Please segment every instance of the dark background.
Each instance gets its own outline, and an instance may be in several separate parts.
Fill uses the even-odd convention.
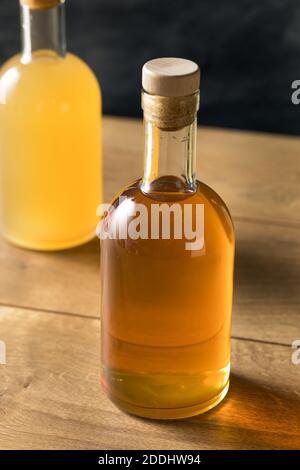
[[[140,116],[140,91],[141,69],[144,62],[154,57],[167,56],[177,56],[193,59],[200,64],[202,71],[200,120],[202,124],[300,135],[300,108],[291,103],[291,82],[300,78],[300,0],[67,0],[67,28],[69,50],[78,54],[89,63],[96,73],[101,83],[104,100],[104,112],[108,114]],[[0,64],[19,49],[18,0],[0,0]]]

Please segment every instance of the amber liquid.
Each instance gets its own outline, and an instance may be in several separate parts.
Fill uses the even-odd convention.
[[[171,419],[187,417],[206,411],[220,402],[228,390],[230,363],[230,331],[233,278],[234,234],[231,219],[227,209],[220,197],[205,184],[198,182],[196,192],[190,194],[179,191],[172,178],[164,177],[145,195],[141,190],[139,181],[125,189],[121,195],[125,199],[119,204],[117,198],[114,204],[116,209],[112,216],[122,219],[128,205],[127,200],[134,204],[143,204],[149,209],[151,205],[159,203],[204,204],[205,241],[203,248],[197,251],[189,251],[185,249],[186,240],[143,239],[132,240],[104,239],[101,246],[102,280],[102,383],[110,398],[123,410],[145,417]]]

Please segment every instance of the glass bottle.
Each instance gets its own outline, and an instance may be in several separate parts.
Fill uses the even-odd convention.
[[[199,100],[199,68],[193,62],[182,59],[165,58],[151,61],[144,66],[142,99],[145,123],[145,170],[143,178],[127,186],[104,212],[99,231],[101,239],[102,318],[102,385],[113,402],[123,410],[140,416],[161,419],[172,419],[188,417],[204,412],[217,405],[226,395],[229,385],[230,359],[230,330],[232,302],[234,252],[234,230],[229,212],[221,198],[209,187],[195,178],[197,113]],[[157,209],[171,209],[175,212],[169,219],[169,230],[162,228],[168,214],[161,215],[157,231]],[[191,224],[192,231],[175,231],[175,216],[185,230]]]
[[[3,65],[0,74],[0,230],[3,236],[13,243],[25,248],[43,250],[64,249],[78,245],[94,237],[96,222],[96,209],[101,200],[101,97],[98,82],[90,69],[82,60],[66,51],[65,28],[65,9],[64,0],[20,0],[22,25],[22,52]]]

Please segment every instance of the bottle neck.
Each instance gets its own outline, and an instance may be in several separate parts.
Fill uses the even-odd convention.
[[[41,55],[53,55],[57,57],[64,57],[66,53],[65,9],[64,2],[50,8],[44,9],[33,9],[25,5],[21,5],[22,48],[22,62],[30,62],[36,54]]]
[[[195,120],[192,124],[176,130],[162,130],[149,121],[145,120],[145,162],[144,175],[141,187],[142,191],[148,193],[154,192],[183,193],[188,193],[195,192],[197,187],[195,171],[196,155],[196,140],[197,120],[195,116]]]

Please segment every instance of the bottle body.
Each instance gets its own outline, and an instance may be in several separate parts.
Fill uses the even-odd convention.
[[[0,210],[0,226],[2,234],[13,243],[30,249],[51,250],[62,249],[78,245],[93,237],[96,223],[96,209],[101,199],[101,96],[97,80],[86,64],[72,54],[61,57],[51,51],[36,51],[28,62],[24,63],[21,56],[17,56],[2,67],[0,78],[0,169],[1,187]]]
[[[211,408],[221,401],[228,389],[230,362],[230,329],[233,281],[234,231],[228,210],[219,196],[205,184],[197,182],[195,191],[190,194],[174,191],[176,178],[166,176],[159,178],[158,191],[149,191],[145,194],[139,181],[125,189],[114,203],[114,211],[111,216],[122,223],[129,205],[143,204],[151,215],[152,204],[179,204],[183,210],[186,205],[204,205],[204,245],[198,249],[191,251],[185,249],[185,240],[172,237],[168,239],[106,239],[101,241],[102,303],[102,383],[110,398],[122,409],[144,417],[170,419],[182,418],[198,414]]]
[[[230,330],[233,282],[234,232],[230,215],[223,201],[213,190],[196,179],[195,163],[196,159],[197,113],[199,105],[199,67],[194,62],[175,58],[159,58],[146,63],[143,68],[142,106],[144,111],[145,135],[145,161],[143,178],[124,189],[103,214],[99,233],[101,241],[102,303],[102,383],[110,398],[122,409],[140,416],[159,419],[178,419],[200,414],[217,405],[226,395],[229,385],[230,361]]]

